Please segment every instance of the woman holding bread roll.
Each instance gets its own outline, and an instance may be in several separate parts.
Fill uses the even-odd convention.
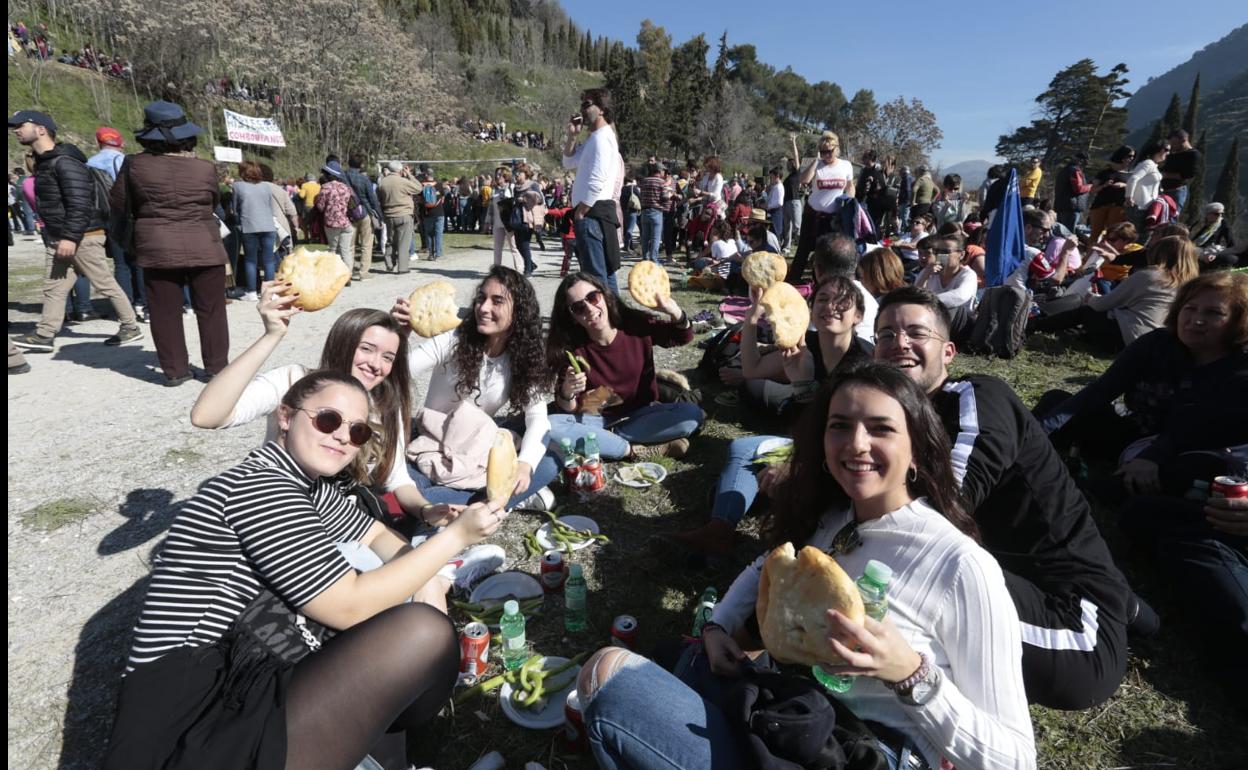
[[[546,403],[550,380],[543,362],[540,306],[532,286],[522,274],[508,267],[495,265],[475,290],[471,314],[452,330],[423,341],[411,351],[407,368],[412,380],[429,371],[431,375],[424,407],[448,415],[461,401],[469,401],[513,431],[522,434],[515,491],[506,508],[552,505],[554,496],[545,488],[559,476],[559,465],[545,449],[550,428]],[[409,471],[427,499],[440,503],[464,504],[474,497],[475,492],[437,485],[409,462]],[[409,300],[399,298],[391,311],[405,335],[411,331]],[[513,417],[503,410],[509,407]]]
[[[796,437],[791,473],[763,524],[764,541],[779,552],[808,545],[831,555],[850,579],[862,574],[869,560],[880,560],[892,568],[887,617],[856,624],[834,608],[824,610],[822,627],[787,627],[785,620],[815,604],[828,608],[835,595],[830,586],[817,599],[808,591],[793,591],[791,610],[758,600],[765,555],[742,571],[703,630],[703,648],[689,647],[673,675],[628,650],[607,648],[593,655],[583,667],[578,687],[590,743],[601,767],[650,768],[657,753],[675,767],[737,767],[734,749],[746,725],[721,708],[710,692],[741,673],[747,649],[758,648],[746,628],[757,607],[762,635],[778,641],[772,657],[803,666],[820,664],[833,673],[857,676],[852,689],[835,697],[866,723],[887,728],[874,730],[892,767],[1035,768],[1034,738],[1023,686],[1019,621],[997,561],[977,543],[977,527],[959,502],[946,433],[923,391],[898,369],[871,363],[840,372],[820,391]],[[922,764],[899,764],[907,753],[922,759]],[[827,585],[829,578],[811,574],[812,583]]]
[[[575,442],[590,432],[596,433],[603,460],[640,459],[656,456],[682,457],[688,448],[688,437],[701,427],[706,415],[695,403],[659,403],[653,346],[672,347],[688,344],[693,338],[692,325],[687,315],[666,291],[656,295],[659,316],[624,306],[600,279],[580,271],[566,276],[556,290],[544,360],[555,379],[555,403],[562,413],[551,416],[551,438],[555,443],[566,437]],[[583,408],[586,394],[604,387],[620,399],[620,404],[603,408],[600,415]]]

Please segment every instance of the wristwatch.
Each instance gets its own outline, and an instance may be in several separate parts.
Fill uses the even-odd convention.
[[[916,672],[906,679],[891,686],[903,704],[916,707],[925,705],[932,700],[939,688],[942,676],[939,668],[931,663],[926,653],[919,653],[921,661],[920,665]]]

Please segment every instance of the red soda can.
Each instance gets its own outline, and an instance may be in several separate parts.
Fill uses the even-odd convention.
[[[568,491],[574,491],[578,488],[581,469],[578,464],[574,463],[564,466],[563,475],[565,486]]]
[[[595,494],[602,491],[606,485],[605,475],[601,461],[590,457],[580,468],[577,486],[578,491],[583,494]]]
[[[477,678],[483,674],[488,664],[488,657],[491,635],[489,629],[484,623],[474,622],[466,625],[460,637],[461,661],[460,672]]]
[[[555,593],[561,591],[565,580],[565,567],[562,554],[559,550],[547,550],[542,557],[540,572],[540,580],[545,593]]]
[[[588,738],[583,718],[583,714],[577,689],[574,686],[565,701],[564,710],[565,719],[564,728],[564,739],[570,749],[577,752],[582,752],[588,749]]]
[[[611,629],[612,645],[635,651],[638,642],[639,626],[638,621],[631,615],[622,615],[615,618]]]
[[[1233,499],[1238,498],[1248,498],[1248,479],[1236,476],[1220,476],[1215,478],[1210,489],[1210,497]]]

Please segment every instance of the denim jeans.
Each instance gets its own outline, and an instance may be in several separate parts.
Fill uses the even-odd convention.
[[[657,403],[637,408],[620,422],[613,422],[609,431],[600,415],[576,415],[562,414],[550,415],[552,442],[557,443],[568,437],[574,444],[591,431],[596,433],[601,454],[604,460],[617,460],[628,456],[631,444],[658,444],[689,436],[703,424],[705,415],[701,408],[691,403]]]
[[[604,250],[604,237],[600,223],[596,219],[585,217],[575,222],[576,249],[580,270],[600,278],[615,294],[619,292],[617,281],[614,273],[609,273]]]
[[[756,475],[758,469],[754,460],[756,451],[762,443],[780,437],[762,435],[737,438],[730,443],[727,460],[717,480],[711,516],[736,526],[757,497],[759,491]]]
[[[1182,214],[1189,196],[1189,189],[1187,185],[1183,185],[1170,191],[1171,195],[1175,202],[1177,208],[1175,216],[1176,220]]]
[[[625,219],[622,236],[622,240],[623,246],[626,251],[631,251],[633,244],[633,230],[637,225],[640,212],[628,211],[625,214]]]
[[[128,254],[110,238],[106,243],[107,250],[114,263],[114,277],[134,306],[147,306],[143,288],[143,269],[137,265],[137,260],[132,254]]]
[[[426,500],[435,504],[444,503],[462,505],[484,499],[484,490],[466,490],[437,485],[412,464],[408,463],[409,474]],[[561,472],[562,463],[552,452],[547,451],[533,470],[528,488],[512,497],[506,507],[511,509],[544,487],[548,486],[558,478]]]
[[[93,311],[90,294],[91,285],[89,279],[84,275],[80,275],[74,284],[70,292],[66,297],[65,308],[66,313],[76,312],[85,314]]]
[[[663,231],[663,213],[661,209],[652,208],[642,210],[640,220],[641,244],[643,248],[643,259],[654,262],[659,262],[659,253]]]
[[[785,207],[782,206],[768,211],[772,218],[772,231],[776,236],[778,241],[783,239],[784,231]]]
[[[445,216],[427,216],[423,221],[423,226],[429,258],[437,258],[443,256],[443,237],[445,225]]]
[[[273,279],[277,268],[274,250],[276,243],[276,231],[242,233],[244,251],[243,268],[244,285],[247,291],[255,293],[258,289],[256,281],[258,263],[263,266],[265,281]]]
[[[535,270],[536,265],[532,258],[531,241],[534,230],[527,225],[523,224],[513,230],[512,234],[516,248],[523,260],[524,274],[529,275]]]

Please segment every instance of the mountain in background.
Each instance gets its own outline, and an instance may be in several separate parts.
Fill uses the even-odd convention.
[[[961,176],[964,190],[973,190],[979,187],[987,177],[987,171],[995,163],[985,160],[967,160],[940,169],[940,175],[957,174]]]
[[[1173,93],[1178,93],[1183,100],[1187,99],[1197,72],[1201,75],[1202,89],[1205,94],[1212,95],[1235,77],[1248,71],[1248,24],[1244,24],[1217,41],[1197,52],[1188,60],[1160,76],[1151,79],[1139,88],[1127,102],[1128,115],[1127,126],[1130,131],[1148,127],[1164,113]]]

